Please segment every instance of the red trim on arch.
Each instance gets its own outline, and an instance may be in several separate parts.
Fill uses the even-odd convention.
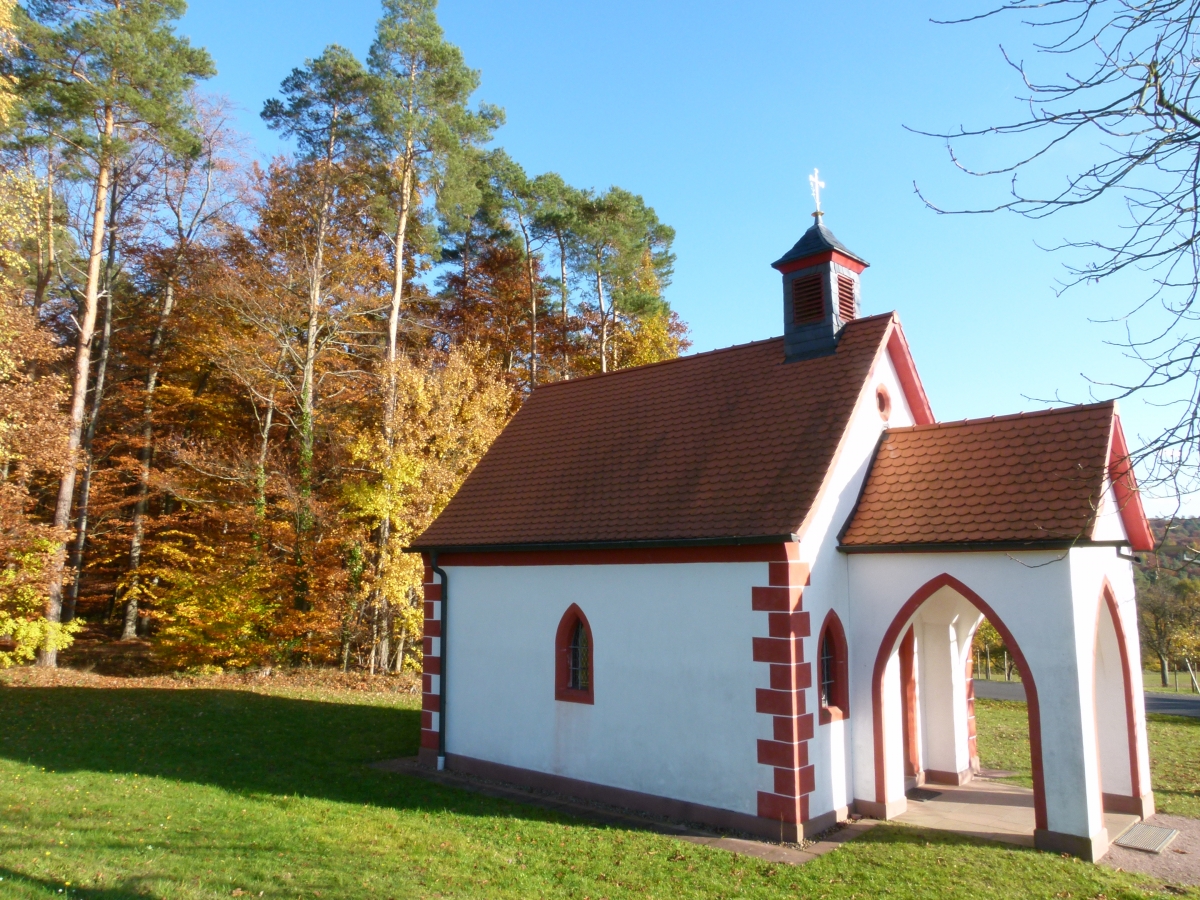
[[[827,614],[819,631],[817,668],[818,692],[818,719],[820,724],[827,724],[848,718],[849,712],[848,668],[848,647],[843,626],[835,611],[831,609]],[[834,653],[834,666],[833,679],[828,706],[820,704],[820,682],[823,677],[821,655],[827,637],[831,641]]]
[[[982,612],[1001,635],[1011,651],[1025,686],[1029,721],[1031,766],[1033,774],[1036,828],[1047,829],[1047,821],[1040,727],[1040,710],[1037,691],[1031,670],[1012,634],[990,606],[977,594],[956,578],[944,572],[919,588],[902,607],[888,628],[878,651],[873,673],[872,689],[876,802],[886,804],[887,793],[885,755],[882,688],[885,669],[902,631],[915,613],[926,600],[943,587],[952,588]]]
[[[898,318],[894,317],[887,343],[888,354],[896,371],[908,405],[917,425],[930,425],[936,422],[929,401],[922,384]]]
[[[555,642],[555,700],[579,703],[590,705],[594,703],[594,644],[590,624],[581,609],[573,603],[562,616],[557,630]],[[587,641],[587,669],[588,679],[586,689],[570,688],[570,661],[571,643],[577,624],[582,624]]]
[[[1134,687],[1125,630],[1114,593],[1107,578],[1105,578],[1101,594],[1112,620],[1119,649],[1122,671],[1125,701],[1131,792],[1133,797],[1140,798],[1142,794],[1136,724]]]
[[[1142,504],[1119,416],[1114,412],[1108,460],[1108,473],[1124,528],[1132,550],[1143,552],[1154,551],[1155,541]]]
[[[911,625],[905,632],[898,649],[899,653],[902,711],[902,726],[904,769],[906,776],[917,776],[921,771],[921,761],[919,749],[917,707],[915,649],[915,629]]]

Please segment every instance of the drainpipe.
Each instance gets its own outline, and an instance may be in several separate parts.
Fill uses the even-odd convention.
[[[447,661],[448,603],[448,575],[437,566],[438,553],[434,550],[431,556],[431,569],[441,580],[440,652],[439,697],[439,729],[437,769],[442,771],[445,767],[446,747],[446,705],[447,693],[446,689]]]

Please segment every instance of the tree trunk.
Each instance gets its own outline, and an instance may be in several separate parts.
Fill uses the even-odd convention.
[[[412,167],[410,163],[412,148],[410,140],[407,149],[408,158],[403,162],[404,170],[402,181],[400,208],[396,226],[392,292],[389,314],[388,340],[386,361],[388,369],[388,383],[385,407],[384,426],[385,443],[390,450],[393,445],[398,386],[396,372],[398,349],[398,320],[402,303],[406,238],[406,233],[411,202],[412,182]]]
[[[161,367],[160,354],[168,321],[172,313],[175,299],[173,281],[168,278],[163,303],[149,347],[149,363],[143,397],[141,444],[139,455],[138,489],[133,518],[133,529],[129,560],[129,570],[132,575],[126,609],[122,639],[131,639],[125,635],[130,627],[132,606],[132,621],[136,627],[139,582],[138,573],[144,537],[146,516],[149,497],[149,483],[154,451],[153,418],[153,402]]]
[[[113,176],[108,212],[107,252],[101,281],[105,299],[97,368],[92,390],[94,395],[82,443],[82,448],[85,462],[83,476],[76,508],[77,532],[71,555],[71,565],[74,571],[72,584],[64,604],[62,619],[69,622],[74,619],[81,585],[86,543],[89,531],[90,486],[94,469],[94,440],[105,390],[107,364],[110,354],[113,311],[113,274],[115,269],[116,247],[117,188],[118,178]]]
[[[56,502],[53,524],[60,532],[67,532],[70,527],[77,472],[76,461],[82,434],[90,367],[91,344],[97,315],[101,260],[104,248],[105,217],[111,172],[107,146],[113,134],[114,116],[110,108],[105,110],[104,141],[105,145],[97,176],[84,306],[80,320],[73,375],[67,441],[67,463],[64,469]],[[45,618],[51,623],[61,622],[62,594],[66,547],[61,545],[51,559],[47,600],[44,611]],[[48,643],[39,652],[38,665],[51,668],[57,666],[57,650]]]
[[[40,226],[38,232],[37,267],[35,275],[34,310],[35,314],[39,311],[45,300],[45,295],[54,272],[56,262],[54,238],[54,171],[52,159],[48,154],[47,171],[46,202],[45,214],[46,218],[44,231]],[[42,216],[39,210],[38,219]],[[43,245],[43,232],[45,236]]]
[[[596,285],[601,323],[601,372],[606,374],[607,370],[608,344],[608,319],[604,301],[603,282],[600,274],[597,270],[596,277]]]
[[[517,219],[522,235],[525,252],[525,263],[530,316],[530,352],[529,375],[529,389],[531,393],[535,389],[537,382],[537,314],[536,293],[533,275],[533,258],[529,226],[524,215],[517,209]]]
[[[318,212],[313,261],[309,274],[308,297],[308,314],[306,328],[301,393],[299,474],[300,478],[299,500],[296,518],[296,537],[293,556],[295,567],[295,585],[294,605],[297,610],[306,611],[311,607],[308,599],[309,585],[306,565],[309,535],[314,524],[311,506],[314,444],[315,368],[322,296],[324,239],[328,225],[328,214],[331,201],[331,187],[334,133],[331,128],[326,160],[326,168]]]
[[[392,623],[390,605],[384,597],[381,602],[379,641],[379,665],[381,674],[385,674],[389,671],[390,653],[390,637]]]
[[[1168,664],[1165,654],[1161,653],[1158,654],[1160,661],[1161,687],[1165,688],[1169,687],[1168,672]]]
[[[260,443],[255,476],[255,494],[254,505],[256,519],[260,526],[265,519],[266,507],[265,491],[267,482],[266,464],[269,450],[270,431],[272,427],[275,404],[275,389],[273,385],[268,398],[267,408],[260,429]],[[256,535],[256,541],[261,540],[261,535]]]
[[[104,391],[111,336],[113,300],[111,290],[106,290],[106,296],[98,363],[93,389],[93,401],[81,445],[84,457],[84,467],[76,513],[76,533],[70,556],[70,563],[74,571],[71,586],[63,606],[62,619],[69,622],[74,619],[81,585],[83,564],[89,525],[90,486],[94,464],[93,444]]]
[[[565,238],[562,230],[557,230],[556,235],[560,252],[560,263],[561,281],[560,285],[562,306],[562,329],[563,349],[562,353],[563,373],[563,379],[568,380],[570,376],[569,371],[568,349],[569,343],[569,324],[568,320],[569,298],[567,283],[567,269],[565,243]]]
[[[396,674],[402,674],[403,668],[404,655],[406,647],[406,633],[402,632],[398,637],[397,642],[397,647],[394,670]]]

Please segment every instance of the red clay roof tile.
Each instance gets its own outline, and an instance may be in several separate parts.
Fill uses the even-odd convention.
[[[893,314],[854,320],[844,327],[835,354],[786,364],[782,337],[610,374],[538,387],[433,524],[414,543],[414,549],[653,541],[724,540],[796,533],[817,496],[866,379],[887,338]]]
[[[857,505],[840,543],[847,549],[976,542],[1015,543],[1088,540],[1104,486],[1115,415],[1115,403],[1107,402],[1039,412],[890,430],[882,441]]]

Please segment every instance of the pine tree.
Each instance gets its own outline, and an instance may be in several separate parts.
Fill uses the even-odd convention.
[[[383,11],[367,61],[372,75],[371,108],[374,137],[383,162],[383,194],[389,202],[382,221],[392,237],[393,265],[385,365],[387,372],[384,420],[385,440],[390,441],[397,400],[396,366],[399,318],[402,305],[408,231],[415,206],[422,191],[454,194],[457,186],[445,182],[465,177],[463,167],[452,165],[453,159],[488,141],[496,127],[504,121],[501,109],[485,105],[472,111],[467,103],[479,84],[479,73],[466,66],[460,50],[446,41],[436,17],[437,0],[383,0]]]

